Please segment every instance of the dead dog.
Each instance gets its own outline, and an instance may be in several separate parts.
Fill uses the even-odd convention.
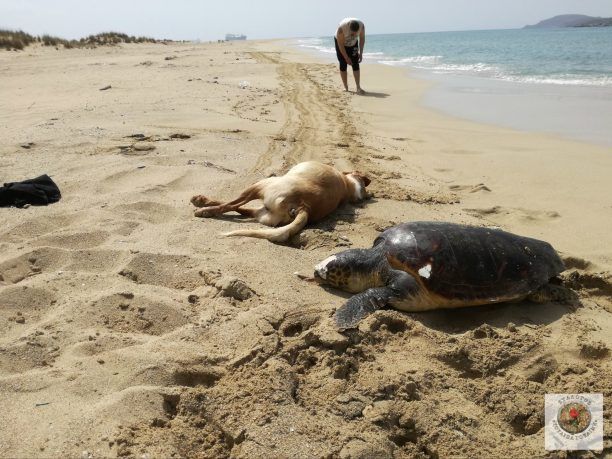
[[[365,188],[370,184],[370,178],[357,171],[342,173],[333,167],[314,161],[309,161],[296,164],[284,176],[263,179],[245,189],[236,200],[224,203],[199,195],[192,197],[191,203],[199,208],[193,214],[198,217],[211,217],[234,211],[244,216],[253,217],[263,224],[276,228],[256,230],[238,230],[222,234],[226,236],[241,236],[261,238],[276,242],[283,242],[299,232],[307,223],[321,220],[345,202],[359,202],[367,197]],[[263,200],[263,204],[256,208],[243,208],[244,204],[257,199]]]

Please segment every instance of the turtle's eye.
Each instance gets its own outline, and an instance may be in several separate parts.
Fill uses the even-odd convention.
[[[335,262],[337,257],[334,255],[325,259],[315,266],[314,271],[315,279],[328,283],[330,281],[329,277],[330,273],[334,271],[336,263]]]

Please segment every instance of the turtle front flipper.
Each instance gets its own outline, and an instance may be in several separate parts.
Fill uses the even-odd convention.
[[[365,291],[350,298],[348,302],[341,306],[334,314],[334,321],[339,329],[346,329],[355,328],[358,323],[364,318],[375,311],[384,308],[387,304],[393,291],[388,287],[383,287],[379,288],[372,288]]]
[[[405,272],[396,270],[391,270],[388,285],[384,287],[371,288],[350,298],[347,302],[336,311],[334,315],[334,320],[338,328],[342,330],[346,329],[355,328],[362,319],[379,309],[383,309],[397,301],[402,301],[407,299],[418,291],[419,287],[414,278],[409,274]]]

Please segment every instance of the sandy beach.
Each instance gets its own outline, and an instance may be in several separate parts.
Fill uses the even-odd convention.
[[[406,76],[403,69],[365,64],[362,79],[366,97],[342,92],[336,66],[277,41],[264,42],[138,44],[90,49],[29,48],[21,52],[0,52],[0,178],[3,184],[49,174],[62,190],[62,200],[47,207],[0,208],[0,404],[0,457],[411,457],[545,457],[543,396],[547,393],[602,393],[608,402],[612,393],[610,354],[612,330],[612,152],[610,148],[461,120],[423,107],[420,103],[430,83]],[[365,319],[356,330],[338,334],[329,317],[349,296],[305,282],[293,273],[311,274],[314,264],[347,247],[369,247],[381,230],[411,220],[433,220],[495,227],[551,242],[567,265],[562,280],[579,295],[582,305],[516,303],[424,313],[380,311]],[[286,245],[248,238],[221,238],[218,234],[240,227],[261,226],[236,215],[217,219],[195,219],[189,198],[196,194],[229,199],[253,182],[310,159],[370,175],[372,198],[357,207],[346,205],[319,224],[308,227]],[[610,403],[605,404],[606,446],[610,452]]]

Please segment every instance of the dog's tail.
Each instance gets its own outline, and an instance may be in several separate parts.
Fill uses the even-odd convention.
[[[239,237],[237,236],[252,237],[266,239],[272,242],[285,242],[292,236],[300,231],[307,224],[309,215],[307,209],[300,209],[292,222],[284,226],[275,228],[255,230],[237,230],[226,233],[222,233],[222,236],[231,237]]]

